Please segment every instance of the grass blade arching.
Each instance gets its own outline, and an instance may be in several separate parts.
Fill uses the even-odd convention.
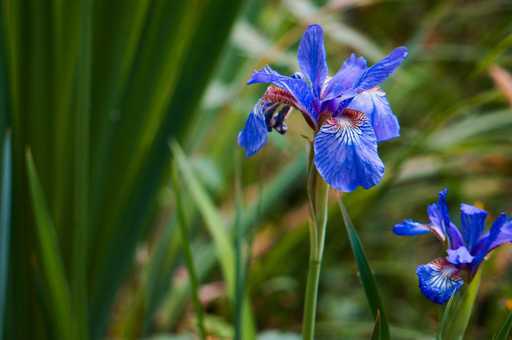
[[[70,292],[62,261],[62,257],[59,251],[55,229],[48,210],[48,206],[42,190],[41,184],[39,180],[31,153],[27,150],[26,155],[27,168],[33,208],[35,216],[37,235],[41,252],[41,263],[46,282],[48,287],[53,315],[51,317],[55,323],[55,328],[59,339],[65,340],[75,338],[72,330],[73,322]]]
[[[197,321],[197,326],[200,337],[201,340],[206,340],[206,333],[204,325],[204,315],[202,306],[199,297],[199,284],[193,259],[189,236],[188,235],[189,231],[187,227],[187,221],[181,195],[182,191],[178,179],[178,170],[175,165],[172,174],[172,181],[176,206],[177,222],[179,226],[182,240],[181,242],[189,277],[192,292],[192,300],[195,309]]]
[[[340,196],[338,200],[339,207],[341,211],[347,233],[356,262],[360,279],[364,288],[365,293],[373,315],[379,326],[379,334],[378,339],[386,340],[390,339],[389,328],[387,320],[378,290],[376,281],[365,254],[362,244],[345,206]]]

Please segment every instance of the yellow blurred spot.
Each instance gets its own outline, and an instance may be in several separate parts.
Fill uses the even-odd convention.
[[[509,311],[512,310],[512,299],[506,299],[505,302],[505,306]]]

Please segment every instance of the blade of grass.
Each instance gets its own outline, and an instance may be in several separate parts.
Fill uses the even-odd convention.
[[[185,129],[192,117],[215,67],[234,20],[243,1],[226,0],[222,1],[207,1],[204,17],[198,24],[191,39],[192,43],[188,48],[184,62],[175,70],[179,75],[174,91],[164,94],[171,97],[162,115],[162,119],[154,136],[149,143],[149,149],[143,163],[138,168],[133,184],[122,199],[123,203],[120,210],[115,213],[117,217],[112,219],[112,226],[106,219],[102,224],[106,228],[115,230],[115,233],[109,234],[103,247],[98,251],[95,274],[96,279],[92,293],[91,322],[95,329],[95,338],[100,337],[104,332],[116,290],[119,286],[122,279],[128,272],[138,240],[148,232],[148,219],[156,201],[156,194],[161,187],[164,177],[168,172],[170,161],[168,145],[169,139],[185,133]],[[106,201],[116,205],[113,200],[118,194],[111,194],[119,188],[110,184],[111,188]],[[133,118],[139,123],[141,111],[137,111]],[[121,167],[120,172],[114,172],[115,176],[123,172],[125,164],[116,164]],[[130,139],[135,137],[125,132],[124,139]],[[162,25],[168,26],[168,22],[163,20]],[[223,17],[222,23],[215,19]],[[191,51],[203,51],[198,54]],[[113,208],[109,204],[106,210]]]
[[[184,153],[177,143],[173,143],[171,148],[173,153],[174,158],[180,170],[181,176],[192,196],[200,211],[203,215],[205,223],[212,238],[216,246],[219,259],[227,285],[228,292],[234,292],[234,266],[231,260],[235,258],[233,246],[226,229],[225,224],[221,217],[217,212],[215,207],[202,187],[194,175],[193,171],[188,162]]]
[[[503,323],[499,331],[494,335],[493,340],[506,340],[510,338],[509,336],[511,332],[512,328],[512,313],[509,313],[509,314],[506,319]]]
[[[443,313],[437,336],[437,340],[460,340],[464,338],[464,335],[470,319],[480,284],[482,270],[480,269],[471,282],[468,287],[464,287],[463,290],[453,295],[446,306]]]
[[[184,153],[177,143],[173,143],[171,147],[174,158],[178,165],[183,179],[202,215],[205,223],[216,247],[217,253],[221,266],[229,297],[233,301],[233,294],[235,290],[235,275],[234,260],[235,254],[232,242],[228,234],[223,220],[202,186],[195,176],[193,170],[187,160]],[[244,333],[247,339],[254,339],[255,333],[250,307],[246,298],[243,304],[243,313]]]
[[[8,271],[8,267],[10,235],[10,222],[11,200],[11,172],[12,168],[11,149],[11,140],[10,135],[8,132],[5,136],[3,143],[1,171],[0,172],[1,177],[0,188],[0,340],[3,339],[3,331],[6,294]]]
[[[338,200],[338,204],[342,214],[345,226],[350,243],[356,262],[359,274],[359,277],[363,285],[364,289],[370,308],[375,319],[379,321],[379,339],[385,340],[390,339],[389,327],[382,302],[379,294],[376,281],[365,254],[362,244],[348,212],[340,196]]]
[[[55,228],[49,214],[48,208],[37,173],[31,153],[27,150],[26,155],[27,169],[33,208],[35,215],[37,235],[41,251],[41,263],[49,291],[54,322],[59,338],[64,340],[75,338],[73,335],[73,322],[70,292],[66,279],[61,255],[60,255],[55,232]]]
[[[87,261],[89,217],[89,172],[90,116],[91,70],[91,46],[92,0],[80,0],[80,50],[78,66],[77,103],[78,109],[74,119],[75,150],[73,216],[73,240],[71,270],[71,289],[76,316],[74,324],[77,329],[76,334],[83,340],[88,339],[88,314],[87,275],[88,259]]]
[[[234,340],[243,340],[243,329],[242,325],[243,317],[243,312],[245,276],[245,271],[242,265],[244,257],[242,249],[244,236],[241,229],[241,220],[243,212],[241,167],[240,150],[236,150],[235,157],[235,214],[234,233],[235,265],[235,281],[234,304]]]
[[[199,285],[195,267],[192,255],[192,252],[188,235],[187,220],[186,222],[185,212],[181,197],[182,190],[179,184],[178,175],[178,169],[176,163],[172,172],[172,180],[176,203],[176,212],[181,234],[183,251],[185,259],[185,263],[188,271],[191,288],[192,298],[196,313],[198,331],[201,339],[206,340],[206,332],[204,326],[204,317],[203,310],[199,298]]]

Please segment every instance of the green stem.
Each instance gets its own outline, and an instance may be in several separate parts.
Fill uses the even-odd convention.
[[[311,221],[309,230],[310,234],[310,255],[307,282],[305,296],[305,302],[303,320],[303,340],[314,340],[317,303],[319,281],[323,255],[327,223],[328,191],[328,187],[320,177],[313,164],[313,149],[311,145],[308,172],[308,196]]]
[[[243,236],[241,228],[242,208],[242,191],[240,150],[237,150],[235,157],[235,196],[236,212],[234,228],[235,237],[235,281],[234,304],[234,340],[241,340],[243,337],[243,306],[245,299],[244,284],[245,286],[245,269],[242,265],[244,255],[242,251],[243,241]]]
[[[176,165],[172,172],[172,179],[175,195],[177,218],[177,220],[180,230],[185,261],[186,266],[188,271],[192,294],[192,301],[196,312],[197,322],[197,326],[201,340],[206,340],[206,333],[204,325],[204,314],[199,298],[199,285],[191,249],[190,240],[188,236],[188,230],[186,222],[185,212],[181,198],[181,192],[177,175],[177,167]]]

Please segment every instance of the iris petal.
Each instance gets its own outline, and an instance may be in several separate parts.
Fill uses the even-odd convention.
[[[407,219],[396,225],[393,227],[393,231],[396,235],[405,236],[412,236],[429,234],[431,231],[428,226],[422,223],[414,221],[410,219]]]
[[[455,292],[462,286],[464,282],[460,275],[458,269],[443,258],[439,258],[427,264],[418,266],[416,272],[419,282],[419,287],[424,296],[435,303],[442,304],[446,303]]]
[[[467,248],[471,250],[478,241],[485,227],[485,222],[487,215],[488,215],[486,211],[467,204],[461,204],[461,231]]]
[[[448,249],[447,252],[448,253],[447,260],[451,263],[457,265],[459,264],[470,263],[473,261],[474,257],[473,257],[465,246],[462,246],[456,249]]]
[[[295,100],[295,104],[297,108],[312,118],[315,123],[315,125],[319,115],[319,108],[314,96],[309,86],[305,81],[306,80],[296,77],[291,77],[282,75],[268,66],[267,66],[262,69],[254,72],[248,81],[247,84],[264,83],[270,83],[289,92]]]
[[[438,226],[443,233],[447,238],[450,249],[456,249],[464,245],[464,242],[462,236],[457,228],[450,220],[446,198],[447,196],[447,189],[443,189],[439,194],[439,198],[437,203],[432,204],[428,206],[427,211],[429,217],[431,222],[433,226]]]
[[[324,44],[323,29],[318,25],[310,25],[304,34],[299,45],[297,59],[302,73],[308,77],[311,82],[315,96],[319,99],[321,90],[328,73],[328,68],[326,60],[326,54]]]
[[[487,254],[491,251],[497,247],[506,243],[512,242],[512,220],[508,218],[506,214],[501,213],[492,225],[489,231],[483,235],[474,248],[475,257],[474,266],[478,266],[484,259]]]
[[[339,70],[328,82],[322,92],[322,100],[326,101],[337,97],[341,95],[346,91],[353,88],[367,67],[367,63],[364,57],[358,57],[353,53],[349,58],[347,58]]]
[[[352,109],[360,111],[367,115],[374,129],[378,142],[385,141],[400,136],[400,127],[397,118],[393,112],[387,99],[385,94],[382,90],[376,89],[372,90],[366,91],[356,96],[352,101],[349,106]]]
[[[354,191],[360,185],[367,189],[375,185],[382,179],[384,172],[384,166],[377,152],[377,144],[374,132],[366,117],[362,113],[346,109],[342,116],[327,120],[316,135],[314,140],[315,164],[320,174],[329,185],[335,189],[346,192]]]
[[[371,89],[378,85],[389,77],[400,65],[407,56],[408,55],[408,51],[406,47],[400,47],[393,50],[389,55],[385,57],[377,63],[368,68],[362,75],[357,86],[360,92]]]
[[[419,222],[414,221],[410,219],[407,219],[394,226],[393,231],[396,235],[403,236],[411,236],[422,235],[427,234],[431,232],[440,240],[444,242],[445,241],[445,237],[443,233],[439,227],[431,224],[427,224]]]
[[[262,110],[264,105],[260,100],[250,113],[246,121],[244,128],[240,132],[238,136],[238,143],[245,151],[247,157],[251,156],[258,152],[267,142],[267,125],[265,121],[265,117]]]

